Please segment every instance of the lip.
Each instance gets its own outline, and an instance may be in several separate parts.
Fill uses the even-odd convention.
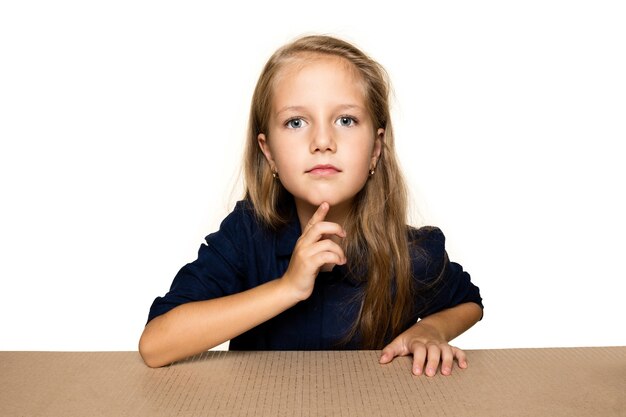
[[[319,164],[321,165],[317,165],[306,171],[306,173],[314,175],[323,176],[327,176],[336,174],[341,172],[342,171],[338,168],[332,165],[328,164]]]

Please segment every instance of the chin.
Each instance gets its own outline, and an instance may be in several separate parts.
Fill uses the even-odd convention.
[[[305,199],[306,203],[307,203],[315,207],[319,207],[323,202],[327,202],[331,208],[341,205],[348,204],[352,201],[352,198],[342,198],[336,195],[318,195],[320,196],[309,197]]]
[[[302,187],[291,193],[293,195],[297,202],[316,208],[320,206],[323,202],[327,202],[331,207],[351,205],[354,197],[359,190],[340,190],[336,187]],[[355,194],[351,194],[354,191]]]

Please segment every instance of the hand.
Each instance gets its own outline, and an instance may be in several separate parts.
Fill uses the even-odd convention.
[[[329,204],[324,202],[317,209],[304,229],[296,244],[287,270],[281,279],[294,290],[298,300],[305,300],[311,295],[316,278],[322,266],[329,264],[334,265],[342,265],[347,262],[343,251],[339,245],[326,236],[336,235],[343,238],[347,235],[344,230],[338,223],[326,222],[324,220],[330,208]]]
[[[421,376],[424,372],[429,377],[435,376],[440,362],[441,362],[441,375],[450,375],[452,371],[453,363],[456,358],[459,368],[464,369],[468,367],[465,353],[460,349],[449,345],[447,341],[437,334],[437,330],[429,326],[418,323],[407,330],[394,339],[391,343],[384,348],[379,362],[382,364],[390,363],[396,356],[402,356],[413,355],[413,359],[412,374]]]

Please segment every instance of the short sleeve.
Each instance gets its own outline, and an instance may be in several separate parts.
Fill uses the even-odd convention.
[[[411,251],[412,255],[412,262],[416,291],[416,303],[415,318],[422,318],[442,310],[467,302],[473,302],[483,308],[482,300],[479,289],[471,280],[470,274],[464,270],[460,264],[449,261],[445,246],[445,237],[441,230],[435,227],[425,227],[413,230]]]
[[[151,306],[148,318],[148,322],[154,318],[165,313],[178,306],[189,302],[212,299],[242,291],[242,280],[246,273],[246,258],[242,249],[248,236],[246,224],[249,211],[243,203],[239,202],[233,211],[222,222],[218,231],[207,236],[199,249],[197,259],[181,268],[174,278],[169,291],[165,296],[156,298]]]

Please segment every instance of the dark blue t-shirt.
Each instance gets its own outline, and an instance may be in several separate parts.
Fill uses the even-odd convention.
[[[270,231],[259,223],[250,203],[244,200],[237,203],[235,209],[222,222],[219,231],[206,237],[206,243],[200,247],[197,260],[184,266],[175,277],[168,293],[163,297],[157,297],[151,306],[148,321],[184,303],[216,298],[247,290],[282,276],[286,270],[301,229],[297,216],[279,231]],[[275,317],[232,339],[230,343],[230,350],[303,350],[358,349],[358,335],[346,344],[344,339],[357,317],[360,306],[360,296],[364,289],[364,283],[350,278],[346,266],[335,266],[331,272],[321,272],[318,276],[311,296]],[[445,250],[445,237],[439,229],[431,227],[409,230],[409,240],[415,243],[411,252],[414,281],[419,294],[415,300],[415,312],[407,328],[418,319],[465,302],[474,302],[482,306],[479,290],[470,280],[470,276],[459,265],[448,260]],[[443,270],[443,278],[425,292],[419,290],[430,286]]]

